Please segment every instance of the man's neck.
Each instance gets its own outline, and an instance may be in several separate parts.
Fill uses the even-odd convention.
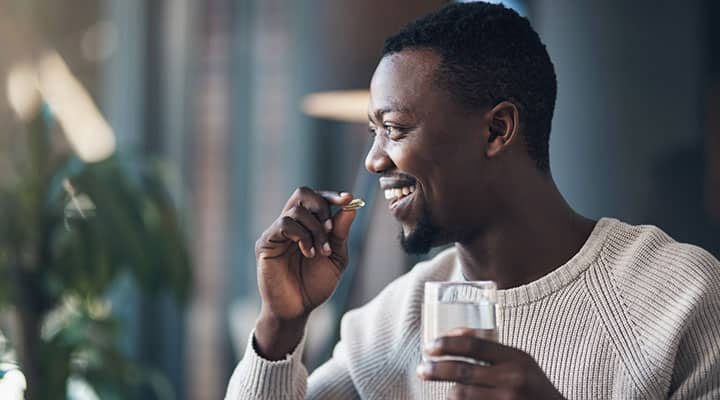
[[[537,192],[530,205],[526,202],[516,205],[510,213],[478,235],[465,242],[455,244],[465,277],[470,280],[494,280],[500,289],[516,287],[536,280],[561,266],[571,259],[583,246],[593,229],[596,222],[576,214],[564,200],[553,184]]]

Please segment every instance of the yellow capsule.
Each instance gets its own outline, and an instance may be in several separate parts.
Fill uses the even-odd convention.
[[[342,207],[342,210],[347,211],[356,210],[365,206],[366,203],[361,199],[359,198],[355,198],[348,204]]]

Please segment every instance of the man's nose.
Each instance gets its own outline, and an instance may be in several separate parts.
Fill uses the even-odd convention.
[[[365,166],[368,171],[374,173],[381,173],[391,168],[393,163],[383,148],[381,141],[375,138],[373,144],[365,158]]]

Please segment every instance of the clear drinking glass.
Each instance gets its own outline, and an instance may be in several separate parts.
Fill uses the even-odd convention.
[[[467,281],[463,282],[425,282],[424,301],[422,316],[423,334],[423,347],[428,343],[437,338],[445,335],[450,331],[456,328],[469,328],[479,330],[478,335],[486,339],[497,340],[497,327],[495,307],[497,285],[492,281]],[[463,361],[475,362],[476,361],[460,357],[440,357],[444,359],[459,359]],[[423,358],[427,357],[423,351]],[[439,357],[433,357],[436,361]]]

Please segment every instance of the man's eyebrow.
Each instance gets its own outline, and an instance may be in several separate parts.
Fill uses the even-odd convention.
[[[380,117],[387,113],[393,112],[397,112],[409,114],[412,114],[408,108],[397,105],[390,105],[388,106],[376,109],[372,113],[368,112],[368,119],[372,121],[373,113],[375,117]]]

